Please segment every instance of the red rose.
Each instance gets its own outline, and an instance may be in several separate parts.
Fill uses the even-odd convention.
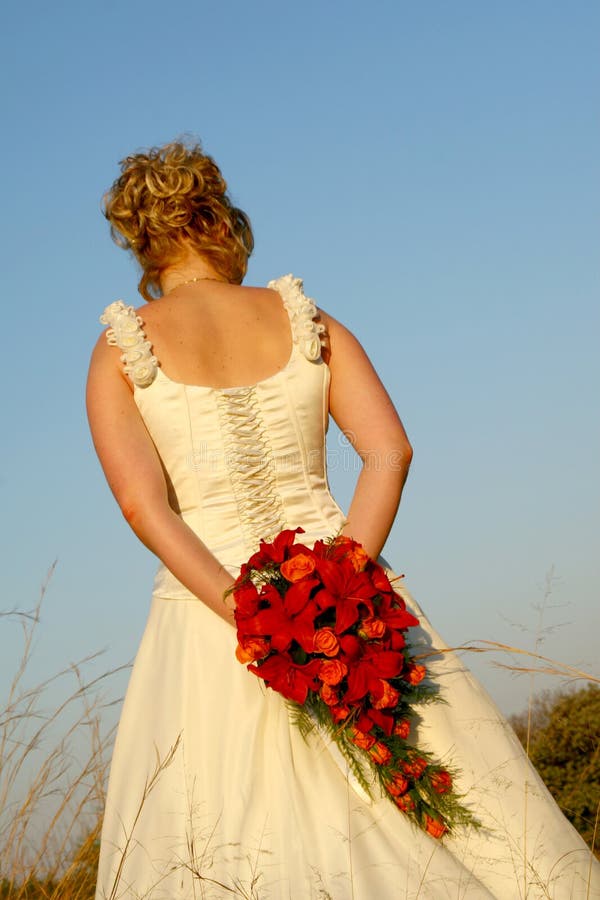
[[[392,755],[389,749],[382,742],[378,741],[370,748],[369,752],[374,762],[378,765],[386,765],[391,759]]]
[[[404,740],[409,736],[411,727],[409,720],[401,720],[396,723],[393,730],[393,734],[399,737]]]
[[[372,560],[361,544],[353,539],[344,535],[338,535],[331,543],[328,548],[327,556],[331,559],[338,561],[346,560],[350,562],[355,572],[362,572]]]
[[[395,798],[395,802],[399,809],[405,812],[409,812],[415,810],[415,803],[412,797],[409,794]]]
[[[330,706],[330,711],[333,721],[337,723],[344,721],[350,714],[350,708],[345,705]]]
[[[329,659],[322,662],[319,671],[319,677],[325,684],[332,685],[336,685],[341,682],[348,672],[348,668],[346,664],[337,659]]]
[[[424,678],[426,674],[426,668],[422,665],[416,664],[410,666],[403,677],[412,684],[415,685],[419,684]]]
[[[399,798],[405,794],[409,787],[409,780],[400,774],[396,774],[392,781],[387,783],[387,789],[392,796]]]
[[[338,560],[346,557],[347,553],[355,546],[360,546],[355,540],[348,536],[341,534],[335,537],[328,545],[328,557],[335,560]]]
[[[370,616],[365,618],[360,622],[358,631],[359,635],[365,639],[381,639],[385,635],[386,629],[386,624],[380,619],[376,617]]]
[[[328,684],[324,683],[321,687],[319,691],[319,695],[328,706],[336,706],[339,702],[339,695],[337,691],[332,687]]]
[[[402,767],[405,773],[417,779],[421,777],[428,765],[428,761],[420,757],[413,757],[409,763],[403,763]]]
[[[389,682],[384,679],[379,679],[379,683],[376,690],[371,690],[371,696],[374,708],[380,710],[382,709],[393,708],[397,705],[399,698],[399,694],[397,690],[391,686]]]
[[[432,836],[437,839],[441,838],[445,834],[448,829],[441,821],[432,818],[428,815],[426,815],[426,823],[425,827],[427,832]]]
[[[366,734],[353,727],[352,732],[351,740],[359,749],[370,750],[376,742],[375,737],[369,734]]]
[[[441,770],[433,773],[430,778],[431,783],[435,791],[440,794],[450,791],[452,787],[452,779],[449,773],[445,770]]]
[[[370,561],[370,557],[361,545],[355,542],[354,545],[350,548],[346,554],[346,558],[348,558],[352,564],[356,572],[363,572]]]
[[[243,637],[240,640],[236,649],[236,656],[239,662],[244,663],[260,660],[267,656],[270,650],[270,642],[266,639],[258,637]]]
[[[313,646],[315,652],[323,654],[330,657],[336,656],[339,651],[339,643],[334,631],[330,628],[320,628],[315,633]]]
[[[290,582],[294,583],[299,581],[306,576],[310,574],[315,570],[316,566],[314,559],[310,556],[304,553],[298,553],[286,561],[281,564],[280,570],[282,575]]]

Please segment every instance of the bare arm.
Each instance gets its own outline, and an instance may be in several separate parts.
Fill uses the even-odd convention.
[[[384,545],[395,518],[413,454],[406,432],[390,398],[363,348],[351,332],[330,316],[320,313],[329,333],[330,347],[327,358],[331,372],[330,411],[336,423],[349,440],[363,463],[348,514],[348,523],[343,532],[360,542],[373,558],[377,558]]]
[[[137,536],[191,592],[229,623],[233,625],[233,601],[231,597],[224,601],[222,592],[232,584],[232,577],[194,532],[169,506],[167,485],[160,459],[135,403],[132,390],[124,374],[119,367],[119,354],[108,345],[104,333],[94,348],[88,376],[86,396],[87,412],[94,444],[107,480],[125,518]]]

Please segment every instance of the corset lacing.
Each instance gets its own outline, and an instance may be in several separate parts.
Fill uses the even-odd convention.
[[[277,490],[275,464],[253,386],[220,391],[216,396],[222,430],[226,466],[229,473],[242,529],[250,546],[254,549],[261,540],[270,540],[286,526],[282,501]]]

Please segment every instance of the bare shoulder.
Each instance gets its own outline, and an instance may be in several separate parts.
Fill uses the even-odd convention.
[[[348,328],[345,327],[340,321],[336,319],[329,313],[320,307],[317,307],[318,317],[319,319],[325,326],[329,335],[336,335],[342,339],[346,336],[348,336],[356,340]]]
[[[108,344],[105,332],[98,339],[92,350],[88,371],[85,392],[89,418],[91,409],[109,405],[115,395],[123,398],[127,396],[133,399],[133,385],[125,374],[119,348]]]
[[[106,327],[98,337],[92,349],[90,359],[90,370],[104,369],[112,367],[116,368],[116,364],[119,360],[120,355],[120,351],[118,347],[110,345],[108,341],[108,335],[109,327]]]
[[[350,362],[360,356],[363,360],[368,360],[367,354],[357,337],[342,323],[318,306],[318,321],[324,325],[327,338],[323,355],[326,361],[330,366],[344,359]]]

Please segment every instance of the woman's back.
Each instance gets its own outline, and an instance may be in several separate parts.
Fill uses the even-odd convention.
[[[139,412],[158,452],[168,481],[171,506],[233,575],[262,541],[271,539],[282,529],[303,526],[308,540],[339,532],[346,519],[330,494],[327,481],[325,443],[328,418],[330,371],[321,354],[322,329],[314,303],[304,295],[301,280],[288,275],[270,283],[269,289],[221,286],[186,305],[182,296],[170,303],[168,295],[138,312],[119,301],[106,308],[101,320],[110,327],[105,337],[120,348]],[[161,595],[188,597],[194,596],[161,564],[154,589]]]
[[[148,304],[138,311],[144,320],[146,333],[150,336],[155,356],[159,359],[163,372],[176,382],[222,388],[254,384],[284,368],[290,358],[292,345],[289,319],[278,293],[272,289],[241,286],[205,279],[196,283],[183,286]]]

